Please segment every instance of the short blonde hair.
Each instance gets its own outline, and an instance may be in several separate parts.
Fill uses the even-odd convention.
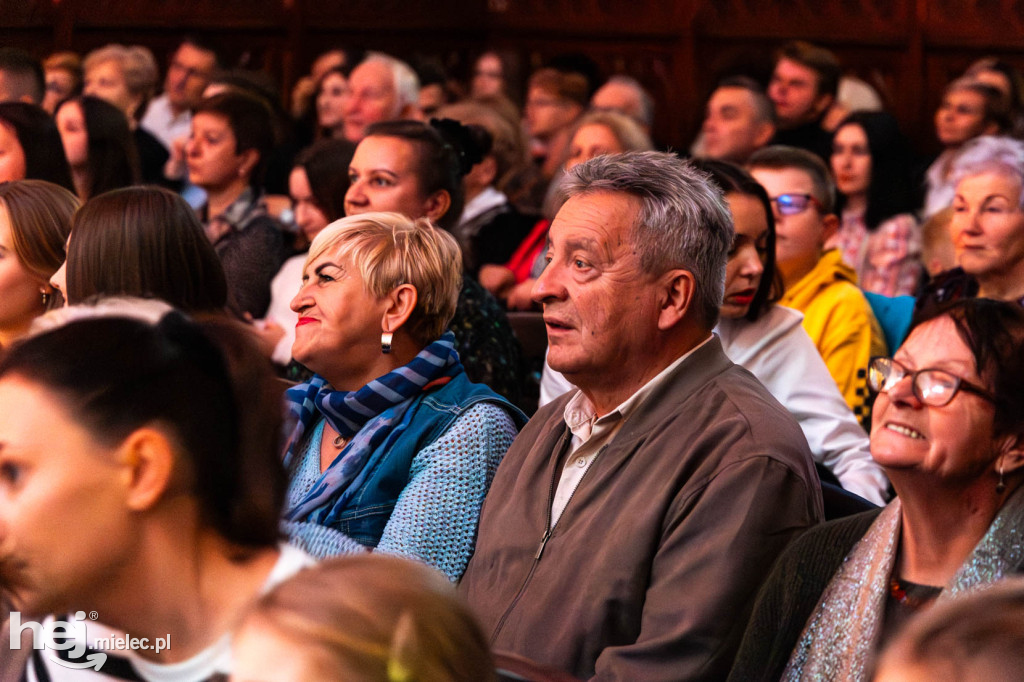
[[[401,557],[370,553],[329,559],[304,570],[260,598],[244,620],[240,632],[251,626],[268,628],[273,634],[295,643],[297,658],[307,660],[319,680],[383,680],[429,682],[484,682],[497,679],[486,639],[469,608],[442,574],[425,565]]]
[[[142,96],[146,101],[154,94],[159,76],[157,64],[152,52],[144,46],[126,46],[119,44],[109,44],[88,53],[83,63],[83,68],[86,72],[99,65],[108,61],[114,61],[119,65],[128,91],[134,96]]]
[[[344,218],[328,225],[313,240],[304,267],[330,249],[339,249],[341,255],[349,258],[358,270],[368,292],[380,299],[402,284],[411,284],[417,290],[417,303],[406,324],[407,331],[415,341],[425,345],[437,339],[445,330],[454,314],[462,283],[461,252],[453,236],[447,232],[437,228],[426,218],[412,220],[401,214],[388,212],[372,212]]]

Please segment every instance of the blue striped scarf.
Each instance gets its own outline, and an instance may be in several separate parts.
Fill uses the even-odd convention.
[[[284,515],[288,521],[307,521],[331,526],[351,497],[360,487],[366,474],[368,458],[387,440],[393,442],[407,426],[403,416],[415,397],[426,388],[445,383],[463,371],[455,345],[454,335],[450,331],[429,345],[407,364],[370,382],[356,391],[342,391],[331,388],[323,377],[315,375],[312,380],[287,390],[284,395],[289,411],[296,420],[284,458],[284,466],[289,469],[303,444],[303,437],[321,416],[344,438],[351,440],[300,502]]]

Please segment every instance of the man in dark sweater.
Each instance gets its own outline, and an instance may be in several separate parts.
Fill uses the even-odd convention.
[[[823,118],[836,99],[841,72],[838,60],[831,51],[800,41],[794,41],[783,46],[777,53],[775,66],[768,88],[768,95],[775,107],[777,122],[777,131],[771,143],[792,146],[808,150],[819,156],[828,164],[831,156],[831,132],[822,128]]]

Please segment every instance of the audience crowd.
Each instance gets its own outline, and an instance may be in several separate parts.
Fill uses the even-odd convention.
[[[645,86],[628,74],[603,74],[586,55],[560,55],[525,75],[498,51],[479,55],[465,84],[431,60],[411,65],[390,54],[338,48],[320,54],[286,99],[268,74],[233,67],[207,38],[184,36],[162,70],[148,47],[116,44],[38,59],[20,49],[0,47],[0,680],[211,680],[903,680],[1011,676],[1021,664],[1024,476],[1024,76],[1000,58],[982,58],[946,86],[934,122],[937,156],[917,156],[878,93],[824,48],[797,40],[777,48],[770,80],[732,72],[716,83],[689,153],[659,148],[650,136],[660,113]]]

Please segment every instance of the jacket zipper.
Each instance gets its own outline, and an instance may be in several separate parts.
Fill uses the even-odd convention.
[[[528,573],[516,595],[496,625],[491,638],[491,644],[495,642],[509,616],[518,603],[528,586],[543,554],[546,545],[553,531],[551,510],[556,486],[555,482],[560,473],[560,469],[556,466],[553,472],[549,489],[549,496],[546,508],[546,528],[536,552],[534,556],[534,560]],[[571,492],[562,513],[563,517],[579,487],[600,455],[607,449],[608,444],[604,444],[596,454],[588,467]],[[567,432],[563,439],[569,436]]]

